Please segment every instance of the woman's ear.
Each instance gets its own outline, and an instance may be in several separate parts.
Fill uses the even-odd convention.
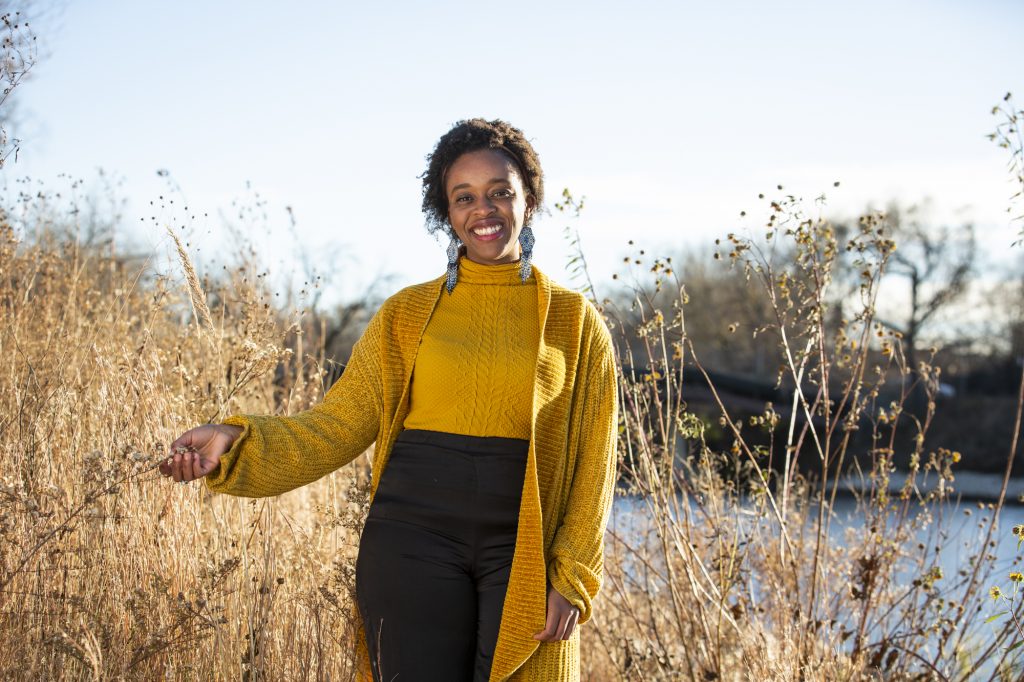
[[[532,194],[527,196],[526,201],[526,208],[524,218],[524,225],[530,225],[536,210],[536,199]]]

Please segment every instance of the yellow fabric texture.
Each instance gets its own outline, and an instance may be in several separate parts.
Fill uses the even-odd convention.
[[[419,429],[474,436],[530,439],[531,404],[539,329],[537,310],[536,278],[532,275],[525,283],[521,280],[519,264],[481,265],[464,258],[460,260],[458,283],[451,294],[441,296],[424,332],[416,359],[412,378],[410,412],[404,421],[404,429]]]
[[[580,623],[587,623],[602,577],[604,532],[610,511],[616,472],[617,399],[615,369],[610,336],[598,312],[582,295],[553,283],[535,267],[538,329],[531,401],[531,432],[514,556],[489,680],[561,682],[579,679],[579,629],[567,642],[539,642],[532,637],[545,627],[547,582],[581,610]],[[243,427],[243,433],[206,482],[212,491],[252,497],[277,495],[318,479],[349,462],[376,443],[372,459],[371,491],[375,491],[396,438],[408,414],[411,377],[423,332],[444,291],[444,276],[403,290],[385,301],[354,348],[347,369],[318,406],[293,416],[234,416],[224,422]],[[369,680],[364,634],[359,636],[364,679]]]

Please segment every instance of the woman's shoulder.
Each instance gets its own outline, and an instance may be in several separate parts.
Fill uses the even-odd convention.
[[[580,328],[582,332],[606,337],[610,336],[602,313],[588,296],[581,292],[558,283],[546,275],[542,275],[551,293],[551,303],[559,315],[566,315],[566,313],[578,320]]]
[[[534,271],[537,278],[538,284],[546,288],[550,293],[551,299],[574,304],[580,306],[587,301],[586,297],[581,292],[563,285],[535,266]]]
[[[386,299],[372,316],[363,334],[363,338],[372,339],[374,343],[391,345],[397,343],[401,345],[412,339],[418,343],[419,334],[430,315],[436,302],[443,283],[443,277],[433,280],[408,286],[400,290]]]
[[[440,292],[440,288],[444,280],[443,276],[431,280],[407,286],[388,297],[383,303],[378,311],[378,315],[390,316],[399,313],[407,313],[409,309],[428,308],[428,314]]]

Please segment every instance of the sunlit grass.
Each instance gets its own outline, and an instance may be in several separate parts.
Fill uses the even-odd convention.
[[[945,575],[938,557],[950,543],[948,501],[955,491],[959,452],[924,446],[934,418],[938,371],[926,362],[907,367],[898,335],[874,318],[879,282],[894,248],[882,214],[866,214],[853,234],[843,234],[797,198],[766,199],[763,239],[728,236],[718,255],[750,292],[762,319],[754,330],[726,323],[727,334],[758,334],[758,348],[772,350],[785,402],[739,415],[709,381],[711,412],[692,409],[687,375],[709,378],[706,356],[688,325],[688,312],[701,307],[670,260],[629,254],[628,298],[599,302],[617,341],[621,373],[620,498],[607,538],[605,581],[592,621],[582,626],[584,680],[705,680],[1020,679],[1018,570],[1002,618],[991,619],[994,549],[1002,500],[987,510],[958,570]],[[200,485],[173,486],[154,470],[172,439],[190,426],[239,412],[278,413],[305,409],[323,395],[325,325],[296,310],[276,307],[251,263],[225,272],[220,279],[199,277],[185,244],[171,232],[178,268],[161,274],[145,259],[127,258],[108,243],[87,247],[61,230],[79,220],[71,214],[23,210],[35,200],[23,195],[21,209],[0,215],[0,679],[355,679],[351,602],[355,548],[368,501],[365,460],[279,499],[251,501],[210,495]],[[833,510],[846,474],[858,478],[860,524],[846,527],[839,542]],[[833,274],[839,258],[849,258],[861,278],[840,319],[834,316]],[[894,491],[889,484],[897,453],[911,463],[906,483]],[[581,253],[571,263],[594,295]],[[924,492],[916,484],[926,475],[940,483]]]

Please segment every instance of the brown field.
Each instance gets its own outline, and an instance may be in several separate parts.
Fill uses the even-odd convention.
[[[170,442],[186,428],[237,412],[288,413],[304,409],[323,397],[324,327],[299,311],[272,306],[254,266],[244,266],[219,279],[199,279],[180,242],[180,270],[160,275],[149,262],[122,257],[111,246],[86,248],[44,229],[28,233],[6,213],[0,218],[0,679],[351,680],[354,649],[349,617],[354,554],[367,497],[365,459],[301,490],[272,499],[248,500],[212,495],[199,485],[179,486],[162,479],[155,469]],[[994,525],[997,507],[981,509],[978,535],[958,575],[942,575],[937,561],[958,452],[922,449],[935,405],[918,414],[905,414],[903,401],[915,390],[933,397],[937,381],[926,365],[913,372],[901,364],[899,339],[880,331],[870,316],[879,273],[892,248],[869,217],[854,239],[865,269],[861,311],[838,330],[826,330],[824,309],[836,239],[828,224],[802,215],[800,205],[781,203],[771,222],[796,251],[791,263],[771,263],[751,243],[733,239],[723,251],[767,297],[784,373],[797,390],[786,418],[769,406],[760,417],[709,424],[687,412],[681,366],[703,367],[686,333],[686,310],[694,307],[668,263],[655,260],[629,311],[606,306],[625,364],[652,368],[646,376],[622,377],[620,448],[625,515],[609,530],[605,584],[592,621],[582,627],[585,680],[832,680],[1019,679],[1018,599],[993,624],[990,588],[991,544],[1009,536]],[[859,500],[865,523],[848,531],[843,543],[828,542],[837,472],[856,455],[871,465],[862,472],[870,490]],[[896,428],[903,419],[920,431],[912,473],[942,477],[948,494],[921,495],[910,482],[898,495],[885,492]],[[733,443],[721,452],[707,445],[706,430],[715,427]],[[905,383],[900,400],[877,404],[880,387]],[[851,452],[853,431],[870,430],[870,452]],[[811,481],[796,456],[815,462]],[[918,543],[926,530],[935,544]]]

